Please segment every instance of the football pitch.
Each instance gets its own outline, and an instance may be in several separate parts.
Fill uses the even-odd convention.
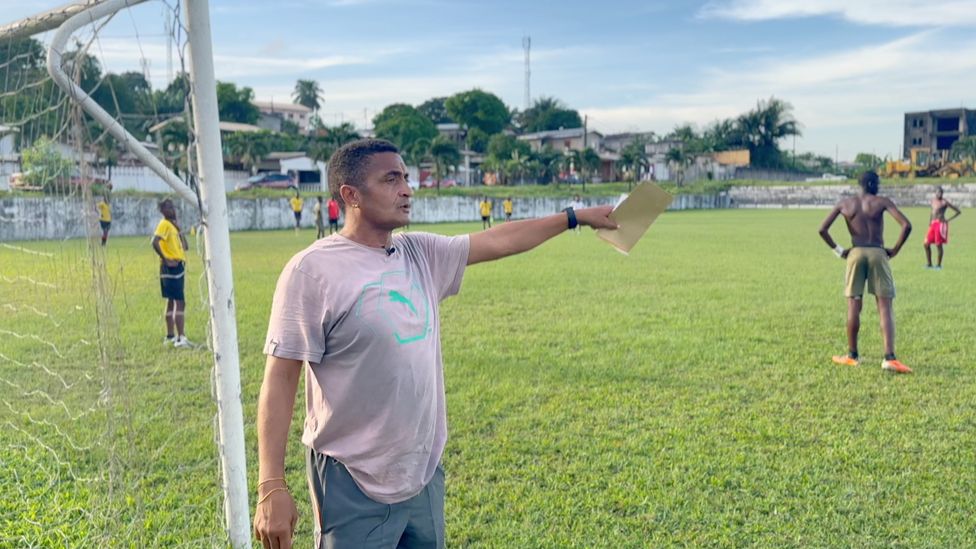
[[[668,212],[627,257],[591,234],[567,232],[527,254],[468,268],[460,294],[441,303],[441,321],[450,435],[443,462],[447,477],[446,521],[449,547],[661,547],[665,546],[776,547],[958,547],[976,544],[976,383],[972,374],[976,352],[976,216],[967,211],[953,223],[943,271],[925,270],[922,243],[929,211],[907,209],[915,230],[892,266],[898,293],[895,304],[898,355],[916,374],[898,377],[881,371],[882,346],[874,300],[864,303],[859,368],[835,366],[829,356],[846,352],[843,264],[816,235],[826,210],[745,210]],[[91,296],[89,258],[83,241],[10,243],[0,248],[0,489],[0,546],[41,545],[208,546],[219,541],[222,524],[208,352],[164,349],[156,257],[147,238],[111,238],[105,254],[114,322]],[[262,348],[275,282],[286,260],[313,240],[313,230],[232,234],[251,509],[257,471],[254,419],[264,363]],[[301,387],[288,453],[288,479],[300,511],[297,547],[310,544],[312,527],[300,435],[304,406]],[[201,258],[191,250],[187,291],[187,336],[198,343],[207,340]],[[118,373],[98,372],[95,340],[109,340]],[[410,227],[448,235],[480,230],[474,223]],[[841,219],[831,233],[845,246],[850,243]],[[888,218],[885,243],[894,244],[898,225]]]

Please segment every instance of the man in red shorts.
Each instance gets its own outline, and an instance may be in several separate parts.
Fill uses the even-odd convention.
[[[941,270],[943,258],[943,245],[948,243],[949,221],[959,216],[961,212],[958,208],[943,198],[943,187],[937,187],[935,196],[931,202],[931,208],[930,225],[924,241],[924,245],[927,262],[926,269],[932,269]],[[936,245],[937,251],[937,265],[933,267],[932,262],[931,245]],[[947,220],[945,214],[947,209],[952,209],[956,214]]]

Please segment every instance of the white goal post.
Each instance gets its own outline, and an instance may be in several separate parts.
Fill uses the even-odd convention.
[[[47,63],[48,72],[60,88],[128,150],[159,175],[180,197],[201,208],[205,248],[205,267],[207,275],[219,433],[219,447],[224,495],[225,524],[229,540],[234,548],[251,547],[251,532],[248,500],[235,302],[231,262],[231,254],[214,70],[208,0],[183,0],[188,42],[190,83],[200,198],[177,176],[77,85],[63,69],[65,46],[72,34],[80,28],[112,15],[122,9],[142,3],[146,0],[90,0],[64,6],[1,28],[0,38],[26,37],[56,29],[48,54]]]

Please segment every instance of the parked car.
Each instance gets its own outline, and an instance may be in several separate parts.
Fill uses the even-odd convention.
[[[297,188],[297,184],[294,178],[290,174],[269,172],[259,174],[248,178],[246,182],[239,183],[235,186],[235,190],[240,191],[255,188],[283,189],[292,188]]]

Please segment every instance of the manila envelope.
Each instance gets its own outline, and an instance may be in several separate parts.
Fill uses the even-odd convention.
[[[597,236],[608,242],[621,252],[627,254],[641,238],[656,219],[668,206],[674,197],[654,183],[648,181],[640,184],[610,213],[609,218],[617,222],[619,228],[615,230],[603,229],[597,229]]]

